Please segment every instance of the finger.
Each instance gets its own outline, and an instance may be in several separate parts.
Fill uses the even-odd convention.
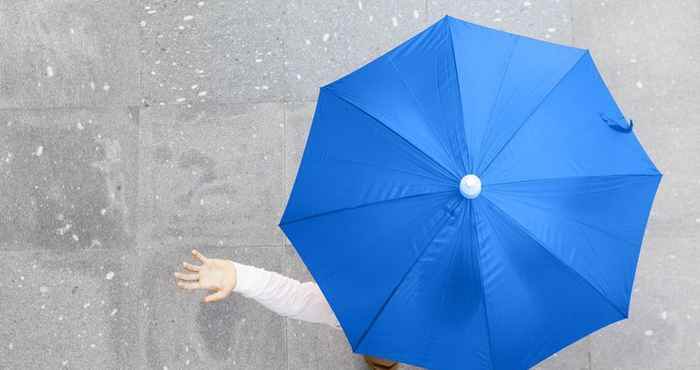
[[[193,256],[200,261],[200,262],[205,263],[209,260],[194,248],[192,251]]]
[[[189,290],[192,290],[200,288],[200,286],[199,282],[187,282],[179,280],[177,282],[177,286],[179,286],[181,288]]]
[[[187,270],[194,272],[198,272],[201,270],[201,266],[193,265],[187,262],[183,262],[183,267]]]
[[[222,290],[221,290],[209,295],[204,298],[204,302],[207,303],[219,301],[223,299],[229,295],[229,292]]]
[[[176,278],[187,281],[195,281],[199,280],[199,275],[198,273],[190,274],[175,272],[174,274]]]

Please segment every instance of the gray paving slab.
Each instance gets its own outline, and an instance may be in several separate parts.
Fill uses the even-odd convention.
[[[153,239],[189,243],[204,243],[224,245],[281,245],[282,237],[277,225],[281,216],[284,193],[283,166],[283,109],[281,103],[267,103],[243,105],[206,103],[192,106],[180,105],[157,106],[142,109],[140,113],[140,154],[141,158],[140,205],[141,209],[139,234],[147,240]]]
[[[451,0],[427,0],[428,17],[431,22],[444,16],[448,15],[496,29],[519,34],[547,41],[566,44],[572,44],[572,18],[571,0],[540,0],[536,1],[516,0],[481,0],[473,1]]]
[[[696,1],[675,0],[661,1],[608,0],[608,1],[573,1],[575,43],[578,47],[589,48],[608,86],[636,86],[661,92],[674,89],[682,85],[688,86],[691,82],[697,89],[700,84],[700,52],[698,48],[700,33],[700,3]]]
[[[374,0],[343,1],[303,0],[292,0],[287,5],[285,41],[285,74],[288,92],[286,99],[291,101],[300,100],[313,100],[317,98],[319,87],[339,78],[396,46],[409,37],[417,33],[427,26],[424,0],[392,0],[388,1]]]
[[[240,102],[281,100],[284,92],[283,65],[283,21],[280,15],[265,17],[266,14],[281,13],[283,8],[274,1],[255,2],[229,1],[169,1],[143,1],[138,14],[141,31],[141,88],[145,105],[176,104],[187,104],[206,101]]]
[[[89,249],[127,249],[135,235],[135,215],[138,174],[137,135],[136,111],[128,108],[81,109],[58,108],[37,110],[0,110],[0,235],[0,250],[52,249],[58,252]]]
[[[697,247],[700,240],[698,236],[672,236],[647,234],[635,283],[629,319],[617,323],[593,335],[591,339],[593,369],[645,370],[658,369],[691,369],[700,368],[700,325],[697,320],[700,315],[700,280],[697,275],[697,262],[700,257]]]
[[[129,1],[108,2],[85,0],[72,1],[66,0],[53,1],[42,0],[38,1],[0,1],[0,41],[2,56],[0,60],[0,108],[20,107],[105,106],[124,106],[139,103],[138,84],[138,50],[139,30],[136,22],[134,8]]]
[[[306,102],[291,102],[285,104],[285,147],[286,155],[285,170],[287,193],[288,195],[293,185],[304,150],[316,106],[316,101],[310,101]]]
[[[0,268],[3,272],[0,278],[0,369],[42,369],[135,368],[139,366],[138,313],[134,260],[127,250],[104,250],[76,251],[56,249],[46,250],[3,251],[0,255]]]
[[[536,365],[533,369],[538,370],[590,370],[590,351],[591,349],[590,340],[587,336],[568,346]]]
[[[286,369],[286,359],[285,320],[253,300],[234,294],[219,302],[202,303],[206,291],[189,291],[176,287],[173,272],[182,270],[182,261],[199,264],[192,259],[190,251],[194,246],[207,257],[229,259],[275,271],[281,271],[284,257],[282,247],[234,247],[196,244],[169,246],[160,241],[153,241],[150,248],[142,248],[139,255],[142,261],[139,290],[139,302],[142,307],[141,336],[145,353],[145,366],[150,369],[180,369],[184,368],[205,369]]]

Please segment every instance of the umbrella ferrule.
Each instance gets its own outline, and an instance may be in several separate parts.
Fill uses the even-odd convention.
[[[459,187],[461,193],[465,198],[469,199],[473,199],[479,196],[481,189],[481,182],[478,176],[472,174],[468,174],[461,179]]]

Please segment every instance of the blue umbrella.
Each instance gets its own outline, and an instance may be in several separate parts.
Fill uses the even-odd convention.
[[[627,317],[635,272],[646,223],[661,175],[645,152],[604,83],[588,50],[555,44],[479,26],[446,16],[419,34],[361,68],[321,88],[308,139],[294,185],[280,225],[321,288],[336,315],[354,352],[368,354],[434,369],[526,369],[569,344],[598,329]]]

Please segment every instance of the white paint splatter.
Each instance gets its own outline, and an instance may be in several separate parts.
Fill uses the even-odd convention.
[[[419,10],[415,9],[413,11],[413,17],[416,19],[418,19],[420,16]]]
[[[109,91],[111,87],[109,84],[104,84],[103,86],[103,90],[105,91]]]
[[[116,315],[116,314],[118,311],[118,309],[116,308],[112,310],[110,314],[110,316],[112,316]]]
[[[306,39],[305,42],[306,45],[311,45],[311,41],[308,39]]]
[[[48,77],[53,77],[54,75],[54,71],[52,66],[47,66],[46,69],[46,73]]]
[[[636,85],[636,87],[641,89],[642,87],[643,89],[643,83],[641,81],[637,81],[635,85]]]
[[[96,89],[96,86],[93,80],[92,82],[91,80],[90,85],[91,89],[94,90]]]
[[[654,333],[654,331],[652,330],[647,330],[644,332],[645,336],[652,336]]]
[[[363,4],[361,0],[358,1],[358,6],[359,10],[363,10]]]
[[[37,156],[41,156],[43,153],[43,151],[44,147],[40,145],[41,146],[38,146],[34,154]]]
[[[183,97],[179,97],[181,98],[177,98],[176,101],[177,102],[183,102],[187,99]]]
[[[49,290],[49,288],[45,286],[40,286],[40,288],[39,289],[41,293],[47,293]]]
[[[195,17],[192,15],[187,15],[183,17],[184,22],[185,21],[189,21],[193,19]]]
[[[523,4],[524,7],[529,7],[533,4],[529,1],[525,1]]]
[[[551,27],[547,29],[547,32],[552,33],[556,32],[556,28],[552,27]]]
[[[198,96],[203,97],[201,96],[206,96],[208,92],[206,91],[202,91],[198,93]]]
[[[88,302],[84,304],[83,307],[84,309],[89,307],[90,306],[90,302]]]
[[[201,7],[205,5],[205,2],[203,1],[199,1],[197,4],[198,7]]]
[[[637,59],[636,58],[632,58],[628,61],[630,61],[630,63],[637,63]]]
[[[496,18],[494,18],[493,21],[496,22],[501,22],[502,20],[502,18],[498,17]]]
[[[112,280],[113,279],[115,274],[113,273],[115,272],[110,271],[106,274],[105,279],[110,280]]]
[[[398,25],[398,19],[396,17],[392,17],[391,19],[392,21],[392,25],[395,27],[399,26]]]

